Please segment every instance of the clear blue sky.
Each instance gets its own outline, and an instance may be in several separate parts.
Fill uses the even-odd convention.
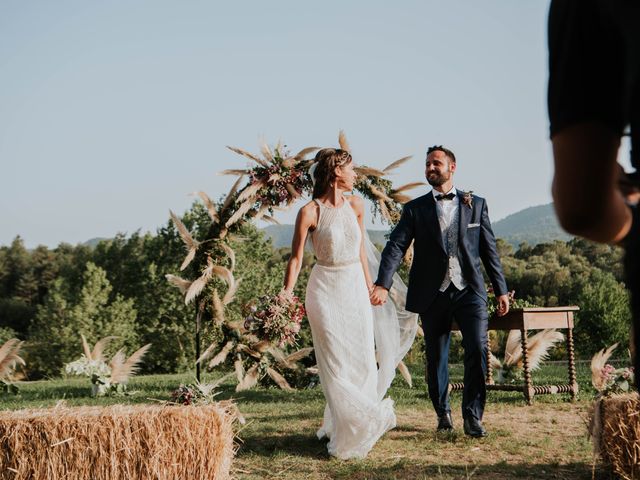
[[[311,145],[335,146],[339,129],[345,129],[357,162],[382,167],[403,155],[415,156],[393,179],[400,183],[423,179],[424,151],[429,144],[447,144],[458,156],[457,186],[486,197],[494,221],[526,207],[550,202],[552,166],[545,101],[547,71],[546,34],[547,1],[367,1],[181,2],[156,0],[130,2],[44,1],[0,2],[0,244],[7,244],[19,233],[29,247],[113,236],[116,232],[151,231],[167,221],[169,208],[182,213],[194,199],[187,194],[202,189],[215,198],[228,190],[234,178],[215,175],[222,169],[245,167],[244,159],[225,149],[226,144],[257,151],[261,137],[274,144],[281,139],[294,150]],[[292,224],[292,213],[279,218]]]

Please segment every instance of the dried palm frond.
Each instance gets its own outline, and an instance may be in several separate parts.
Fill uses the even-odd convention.
[[[214,356],[207,366],[210,368],[212,368],[220,364],[225,362],[228,355],[231,351],[235,345],[233,341],[229,341],[222,349],[219,353]]]
[[[88,357],[92,360],[105,361],[104,355],[104,351],[108,343],[113,340],[119,338],[116,336],[107,336],[97,342],[96,343],[91,353],[91,357]]]
[[[412,378],[410,373],[406,365],[402,360],[397,366],[397,368],[400,372],[402,376],[409,386],[411,389],[412,385]]]
[[[240,220],[253,206],[255,202],[251,198],[240,205],[238,209],[231,217],[226,223],[225,226],[228,228]]]
[[[288,391],[293,391],[293,389],[282,375],[272,368],[268,366],[267,373],[272,380],[283,390]]]
[[[25,361],[18,355],[23,344],[23,342],[16,338],[13,338],[6,341],[0,348],[0,379],[6,379],[10,376],[17,364],[25,365]]]
[[[183,294],[187,292],[192,283],[192,282],[171,274],[166,274],[165,277],[169,283],[177,287]]]
[[[528,343],[528,357],[529,367],[532,371],[538,369],[543,361],[547,358],[549,349],[556,343],[564,340],[564,335],[560,332],[554,329],[546,329],[537,333],[531,337]]]
[[[196,251],[199,246],[199,242],[195,241],[186,227],[173,211],[170,210],[170,215],[178,231],[181,238],[185,244],[188,251],[188,253],[180,268],[181,271],[184,270],[193,259],[195,255]]]
[[[90,347],[86,338],[83,334],[80,334],[82,342],[83,350],[83,352],[86,358],[90,360],[92,359],[92,352]]]
[[[197,364],[209,357],[212,353],[217,346],[218,348],[218,343],[216,342],[212,342],[198,358],[195,363]]]
[[[504,364],[507,366],[514,366],[518,362],[519,362],[522,356],[521,338],[521,334],[519,330],[511,330],[508,335],[505,348]]]
[[[219,175],[244,175],[249,173],[249,169],[229,169],[221,171],[217,174]]]
[[[253,217],[255,220],[259,220],[263,218],[267,213],[269,210],[269,206],[265,206],[267,205],[260,207],[260,208],[255,214]]]
[[[534,370],[538,368],[543,360],[547,357],[548,351],[554,344],[564,339],[564,335],[554,329],[547,329],[539,332],[527,339],[528,360],[530,370]],[[522,368],[523,364],[521,337],[521,332],[518,330],[511,330],[507,339],[507,344],[505,350],[505,356],[503,364],[508,367],[514,367]]]
[[[197,194],[201,198],[207,209],[209,216],[213,222],[217,222],[219,219],[217,210],[215,206],[212,201],[206,193],[202,191],[198,191]]]
[[[225,267],[218,265],[212,265],[212,273],[222,280],[230,287],[236,283],[234,276],[231,270]]]
[[[209,256],[207,265],[199,278],[193,281],[186,294],[185,299],[185,304],[187,305],[197,297],[202,291],[205,287],[208,282],[211,278],[215,268],[223,268],[217,266],[213,264]]]
[[[339,135],[339,140],[338,138],[339,144],[341,149],[351,153],[351,150],[347,140],[345,132],[342,130],[340,130]]]
[[[236,262],[236,258],[234,250],[228,245],[225,243],[221,243],[221,247],[230,259],[230,269],[232,272],[235,268]]]
[[[384,192],[375,187],[376,186],[370,185],[370,189],[373,195],[377,198],[384,201],[393,202],[393,200]]]
[[[238,354],[235,361],[234,362],[234,369],[238,383],[240,383],[243,381],[245,374],[244,368],[243,366],[242,357]]]
[[[288,362],[296,362],[306,357],[311,354],[312,351],[313,353],[313,347],[307,347],[302,349],[301,349],[287,356],[285,359]]]
[[[135,351],[129,358],[125,360],[125,355],[123,349],[120,350],[115,354],[110,363],[111,373],[110,378],[111,384],[123,384],[127,382],[129,377],[136,373],[143,356],[147,352],[151,345],[152,344],[148,344]]]
[[[423,186],[426,184],[423,182],[413,182],[401,186],[392,190],[392,193],[397,193],[404,192],[404,191],[419,187],[419,186]]]
[[[237,279],[239,280],[234,281],[229,287],[222,300],[223,305],[227,305],[233,302],[233,301],[241,283],[241,279]]]
[[[196,252],[196,248],[191,248],[193,249],[188,250],[188,253],[180,267],[180,271],[182,271],[188,266],[195,256]]]
[[[244,177],[245,176],[241,175],[237,179],[232,186],[225,199],[219,213],[220,214],[226,210],[232,203],[234,199],[234,195],[235,195]]]
[[[270,165],[262,159],[242,149],[235,147],[227,146],[227,148],[236,153],[246,157],[250,159],[263,166],[267,167]]]
[[[236,387],[237,392],[249,389],[253,387],[258,383],[259,377],[259,372],[258,370],[259,364],[256,363],[247,371],[243,378]]]
[[[395,202],[401,203],[399,204],[404,204],[412,200],[412,197],[411,197],[407,195],[397,193],[393,193],[392,192],[391,197]]]
[[[252,199],[260,190],[262,188],[266,185],[267,182],[264,178],[252,184],[248,185],[246,188],[241,191],[235,202],[240,203],[248,199]]]
[[[293,186],[293,185],[287,183],[286,185],[285,183],[285,187],[288,193],[295,199],[300,198],[301,194],[298,192],[296,190]]]
[[[218,294],[217,289],[214,289],[212,295],[212,299],[213,315],[215,323],[219,325],[225,323],[224,306]]]
[[[238,343],[240,344],[237,344],[236,350],[240,352],[245,353],[258,360],[260,360],[262,356],[260,353],[254,350],[248,346],[244,344]]]
[[[354,167],[354,170],[361,176],[366,177],[371,176],[380,177],[384,177],[385,173],[377,169],[371,167],[357,166],[359,167]]]
[[[274,158],[271,150],[268,145],[265,141],[261,141],[261,152],[265,158],[267,160],[272,163],[274,162]],[[266,166],[268,166],[268,163],[265,163]]]
[[[391,221],[391,216],[389,211],[384,201],[382,200],[378,200],[378,203],[380,211],[383,217],[388,220]]]
[[[615,349],[618,345],[618,342],[605,349],[603,349],[596,353],[592,358],[591,364],[592,380],[592,384],[596,390],[601,391],[605,388],[605,379],[602,374],[603,369],[605,365]]]
[[[494,355],[490,355],[489,363],[492,369],[497,370],[499,370],[503,368],[502,362]]]
[[[383,169],[384,174],[385,173],[389,173],[391,170],[395,169],[406,162],[413,157],[411,156],[407,156],[393,162]]]
[[[271,344],[272,343],[267,340],[263,340],[255,343],[251,345],[251,348],[256,351],[260,353],[263,353],[268,350]]]
[[[320,149],[320,147],[308,147],[301,150],[293,157],[292,157],[294,161],[293,164],[294,164],[303,160],[304,160],[304,157],[310,153],[314,152]]]
[[[316,375],[320,372],[319,371],[316,365],[315,367],[309,367],[305,369],[305,372],[310,375]]]
[[[296,365],[288,362],[283,352],[279,349],[275,347],[272,347],[267,350],[271,354],[278,364],[285,368],[291,369],[295,369]]]

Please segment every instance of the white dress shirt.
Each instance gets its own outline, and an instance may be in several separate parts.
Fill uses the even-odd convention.
[[[460,201],[455,186],[448,191],[444,193],[445,195],[451,193],[455,194],[454,198],[450,200],[447,199],[437,200],[437,196],[443,194],[433,189],[433,194],[441,232],[442,235],[443,245],[447,246],[447,230],[458,214]],[[449,257],[448,267],[439,291],[445,291],[451,283],[459,290],[463,289],[468,285],[464,279],[457,250],[456,252],[447,252]],[[459,228],[455,225],[455,236],[458,242],[460,241],[459,236]]]

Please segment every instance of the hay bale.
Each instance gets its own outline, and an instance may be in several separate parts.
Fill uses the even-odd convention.
[[[229,477],[229,471],[234,452],[233,441],[233,424],[236,409],[232,404],[223,402],[204,406],[120,405],[105,407],[61,407],[0,412],[0,479],[67,479],[119,480],[142,479],[225,479]]]
[[[606,466],[610,467],[615,474],[626,480],[640,479],[640,398],[637,393],[629,393],[603,398],[595,403],[591,416],[590,431],[594,441],[594,450]]]

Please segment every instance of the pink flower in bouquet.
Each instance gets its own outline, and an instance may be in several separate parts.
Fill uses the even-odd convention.
[[[260,297],[254,306],[250,308],[251,312],[245,319],[245,329],[262,339],[277,344],[280,348],[290,344],[294,344],[301,327],[301,323],[305,315],[305,309],[300,300],[296,296],[282,292],[276,295]]]

